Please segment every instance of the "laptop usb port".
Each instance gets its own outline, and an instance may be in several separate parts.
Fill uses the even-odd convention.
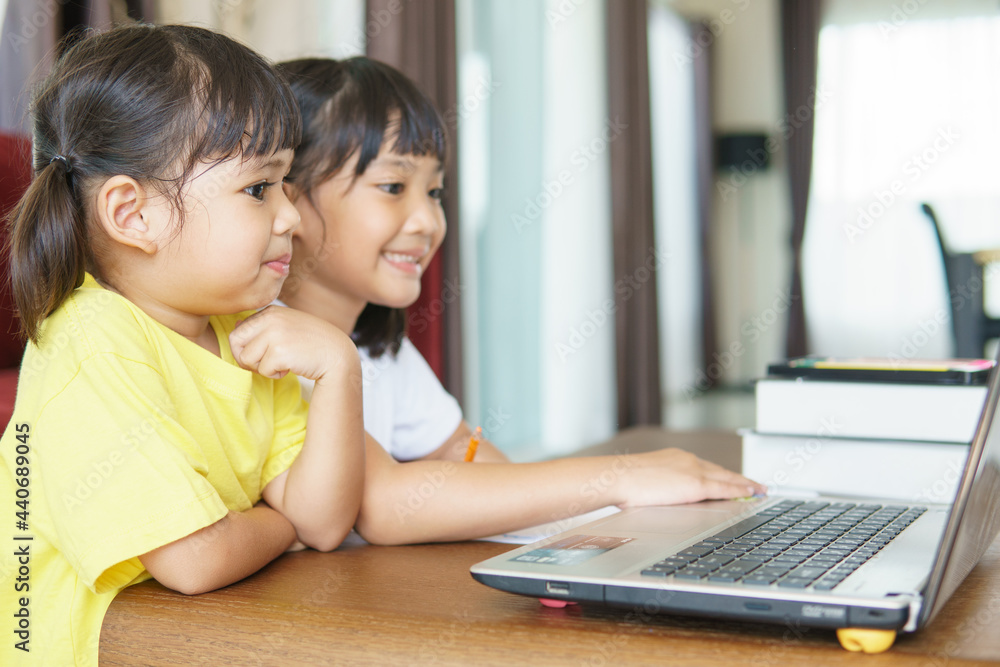
[[[557,582],[546,582],[546,592],[548,593],[560,595],[569,595],[570,591],[569,583]]]

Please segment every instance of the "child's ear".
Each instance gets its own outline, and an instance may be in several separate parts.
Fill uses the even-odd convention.
[[[148,254],[154,254],[158,248],[158,241],[163,231],[163,212],[152,205],[143,185],[134,179],[124,175],[116,175],[106,180],[98,192],[96,210],[98,220],[101,226],[111,239],[126,246],[134,247]]]

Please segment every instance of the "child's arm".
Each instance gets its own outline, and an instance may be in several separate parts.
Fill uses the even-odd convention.
[[[443,445],[436,450],[425,456],[422,460],[440,460],[463,461],[473,432],[469,424],[464,419],[458,427]],[[482,463],[505,463],[510,461],[505,454],[489,441],[485,439],[479,439],[474,461]]]
[[[644,454],[571,458],[528,464],[495,464],[424,461],[397,463],[369,437],[366,458],[365,492],[356,530],[368,541],[379,544],[394,544],[471,539],[559,520],[613,504],[622,507],[693,502],[710,498],[731,498],[765,493],[765,488],[740,475],[681,450],[669,449]]]
[[[165,586],[188,595],[203,593],[225,586],[252,574],[284,552],[295,541],[295,529],[285,516],[265,505],[259,504],[245,512],[230,512],[217,522],[181,539],[158,548],[139,557],[140,561],[155,579]]]
[[[336,327],[318,318],[289,308],[270,307],[243,321],[229,337],[234,356],[241,366],[269,377],[278,378],[289,372],[315,380],[303,448],[289,469],[270,482],[263,490],[263,499],[291,521],[301,542],[318,550],[331,550],[337,547],[353,526],[360,505],[365,463],[360,363],[354,343]]]

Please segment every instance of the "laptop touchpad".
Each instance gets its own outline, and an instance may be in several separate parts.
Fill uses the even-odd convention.
[[[694,535],[713,528],[722,529],[728,517],[736,518],[747,513],[753,508],[744,503],[727,502],[695,505],[637,508],[613,515],[599,524],[601,532],[610,531],[616,534],[641,532],[659,535]]]

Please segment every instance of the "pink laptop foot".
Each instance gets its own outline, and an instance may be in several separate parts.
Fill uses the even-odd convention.
[[[577,604],[576,602],[564,600],[559,600],[543,598],[539,598],[540,603],[544,606],[552,608],[563,608],[569,605],[573,605]]]

